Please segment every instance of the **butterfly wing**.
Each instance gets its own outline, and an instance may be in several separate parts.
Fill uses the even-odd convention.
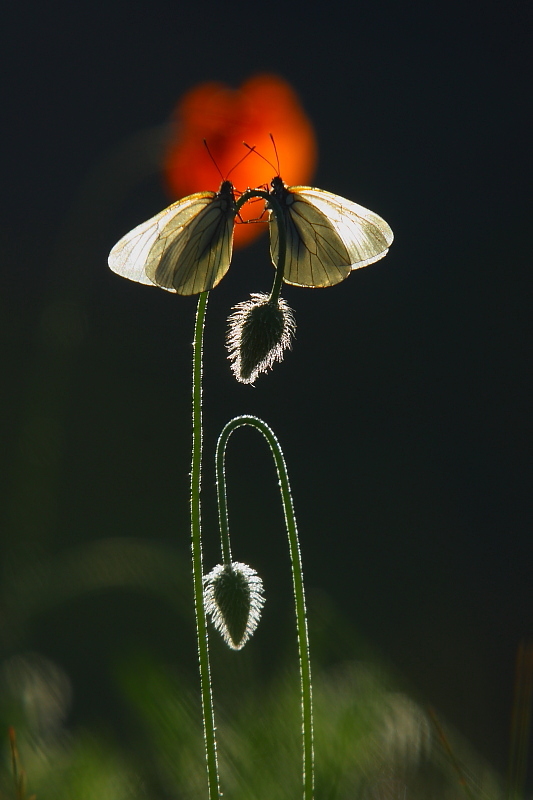
[[[385,255],[393,239],[392,231],[383,219],[367,209],[341,197],[322,190],[309,187],[285,187],[280,178],[274,178],[272,191],[280,203],[284,214],[287,236],[287,248],[284,275],[285,282],[299,286],[316,287],[332,286],[348,277],[351,270],[377,261]],[[278,226],[274,213],[270,211],[271,254],[273,262],[277,264],[279,240]]]
[[[367,266],[379,260],[385,256],[394,238],[392,230],[386,221],[377,214],[362,206],[337,195],[318,189],[307,187],[292,187],[292,191],[296,192],[299,198],[312,204],[314,208],[325,214],[339,236],[347,247],[351,261],[351,269]]]
[[[232,184],[224,181],[219,192],[203,192],[186,197],[135,228],[118,242],[109,255],[109,267],[121,276],[149,285],[154,285],[184,295],[195,294],[214,288],[226,273],[231,262],[235,211],[235,204]]]

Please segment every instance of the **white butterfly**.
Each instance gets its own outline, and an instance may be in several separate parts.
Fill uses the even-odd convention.
[[[351,270],[371,264],[385,256],[393,240],[392,230],[383,219],[371,211],[344,198],[316,188],[301,186],[286,187],[280,176],[276,176],[272,181],[270,193],[280,204],[284,215],[287,240],[286,256],[283,280],[289,284],[306,287],[323,287],[335,285],[349,276]],[[277,221],[274,212],[269,208],[270,245],[272,261],[277,266],[279,237]]]
[[[155,285],[182,295],[192,295],[214,288],[227,272],[231,261],[236,210],[233,184],[225,179],[218,192],[206,191],[191,195],[173,204],[152,218],[136,227],[122,238],[112,249],[108,259],[109,267],[118,274],[128,279],[149,285]]]

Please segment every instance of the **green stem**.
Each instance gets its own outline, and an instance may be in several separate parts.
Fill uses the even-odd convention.
[[[197,637],[204,733],[208,780],[209,800],[220,800],[220,793],[213,702],[211,688],[208,635],[203,595],[203,575],[201,529],[201,500],[200,495],[201,483],[202,441],[202,372],[203,334],[208,292],[199,294],[196,318],[193,351],[192,421],[193,425],[191,479],[191,546]]]
[[[219,504],[219,517],[224,561],[231,560],[226,494],[225,467],[225,453],[228,440],[233,431],[242,426],[250,426],[259,430],[269,444],[275,462],[281,494],[289,543],[295,601],[300,667],[303,750],[303,800],[312,800],[314,780],[312,690],[309,645],[302,566],[295,515],[287,470],[282,451],[276,436],[267,424],[257,417],[246,415],[231,419],[221,432],[217,445],[216,460],[217,489]]]
[[[282,208],[277,198],[271,193],[256,189],[251,190],[249,189],[241,195],[236,204],[237,213],[246,202],[254,197],[258,197],[264,199],[268,202],[269,208],[275,213],[278,230],[278,261],[274,281],[270,295],[269,302],[277,306],[277,303],[281,289],[284,272],[286,255],[286,226],[285,219]]]

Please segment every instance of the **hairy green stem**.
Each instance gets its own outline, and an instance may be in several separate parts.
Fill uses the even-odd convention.
[[[216,473],[220,529],[224,563],[229,563],[231,559],[226,493],[225,466],[225,451],[230,436],[239,427],[250,426],[259,430],[269,444],[276,466],[288,537],[292,570],[298,638],[301,688],[302,727],[303,749],[303,800],[312,800],[314,781],[313,728],[311,671],[302,564],[295,515],[287,470],[283,454],[276,436],[267,424],[257,417],[245,415],[230,420],[221,432],[217,445],[216,456]]]
[[[208,292],[199,294],[193,348],[192,420],[193,424],[191,477],[191,548],[201,694],[208,780],[209,800],[221,800],[209,655],[209,646],[204,599],[201,530],[202,403],[203,337]],[[218,443],[229,429],[228,436],[235,427],[247,424],[257,427],[266,438],[274,455],[280,483],[290,546],[296,607],[302,693],[302,723],[304,758],[304,800],[312,800],[313,786],[313,745],[311,680],[307,626],[301,561],[291,495],[283,454],[272,431],[259,419],[252,417],[242,417],[232,420],[224,429]],[[248,190],[237,200],[237,211],[251,197],[260,197],[267,200],[277,219],[279,232],[278,257],[274,282],[269,302],[277,304],[283,276],[286,250],[286,232],[282,209],[276,198],[261,190]],[[228,536],[223,543],[224,563],[231,563],[231,553]],[[221,453],[224,460],[225,442]],[[227,529],[227,510],[224,514]],[[225,486],[223,492],[225,504]]]
[[[281,206],[278,200],[274,195],[264,191],[256,189],[249,189],[241,195],[236,204],[237,212],[249,200],[255,197],[258,197],[266,200],[270,208],[275,214],[277,223],[279,240],[278,245],[278,261],[274,281],[269,300],[269,302],[277,306],[277,303],[281,289],[285,265],[287,244],[285,220]]]
[[[193,351],[192,421],[193,425],[191,479],[191,546],[199,667],[201,687],[202,706],[208,780],[209,800],[220,800],[220,791],[216,744],[214,714],[211,684],[208,637],[203,594],[203,567],[201,535],[201,497],[202,429],[202,371],[203,335],[208,292],[199,294],[196,318]]]

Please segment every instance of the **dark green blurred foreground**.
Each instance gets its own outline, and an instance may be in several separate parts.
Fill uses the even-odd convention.
[[[5,591],[1,634],[8,653],[1,664],[2,798],[14,798],[7,727],[15,726],[22,765],[27,773],[28,797],[35,793],[38,800],[202,799],[207,797],[198,684],[195,668],[188,567],[171,548],[132,539],[105,540],[64,554],[23,575],[15,576]],[[324,598],[310,596],[310,628],[314,669],[316,798],[404,799],[465,797],[458,773],[453,767],[425,710],[396,686],[386,671],[375,663]],[[301,797],[299,688],[294,635],[285,632],[276,654],[263,648],[260,627],[243,652],[230,652],[212,631],[213,677],[223,793],[234,800],[283,800]],[[161,621],[170,641],[183,641],[183,657],[169,657],[146,638],[124,644],[117,629],[118,648],[112,653],[98,653],[98,628],[85,627],[87,609],[99,614],[99,626],[106,628],[106,607],[113,618],[113,606],[122,595],[133,614],[144,603],[151,614],[161,613],[152,622],[158,634]],[[455,734],[449,733],[450,744],[476,797],[495,798],[504,796],[498,779]],[[46,639],[55,624],[68,639],[60,663],[41,653],[27,652],[25,641],[35,642],[42,626]],[[71,654],[88,644],[93,651],[86,676]],[[66,664],[79,675],[67,675]],[[72,636],[78,626],[79,642]]]

